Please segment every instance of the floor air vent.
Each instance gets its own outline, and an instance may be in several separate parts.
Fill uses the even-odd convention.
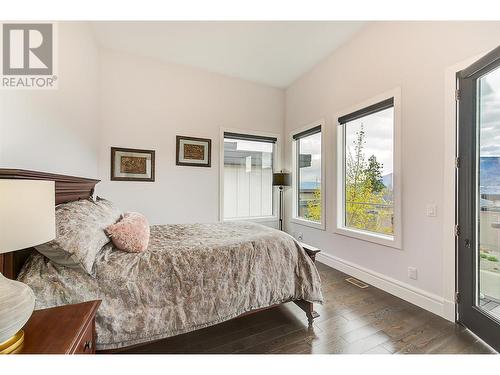
[[[360,288],[364,289],[369,287],[369,285],[355,278],[352,277],[348,277],[350,278],[344,279],[348,282]]]

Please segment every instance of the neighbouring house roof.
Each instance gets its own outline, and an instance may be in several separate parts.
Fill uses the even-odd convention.
[[[224,141],[224,165],[236,165],[238,166],[243,165],[246,161],[247,157],[251,156],[251,165],[254,166],[259,166],[259,167],[263,165],[263,153],[259,151],[247,151],[237,150],[237,142],[230,142]],[[270,163],[269,167],[273,166],[272,165],[272,157]],[[266,167],[264,164],[264,168]]]

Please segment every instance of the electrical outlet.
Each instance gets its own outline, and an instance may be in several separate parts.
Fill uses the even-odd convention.
[[[415,267],[408,267],[408,276],[410,279],[417,280],[417,268]]]
[[[303,241],[303,233],[301,232],[300,231],[297,235],[297,239],[300,241]]]
[[[426,209],[426,216],[431,217],[436,217],[437,215],[437,208],[436,204],[427,204]]]

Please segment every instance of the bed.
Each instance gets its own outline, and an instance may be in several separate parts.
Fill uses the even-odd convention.
[[[230,223],[159,225],[152,226],[149,247],[144,253],[127,253],[117,250],[110,241],[99,253],[95,265],[95,278],[79,270],[54,264],[42,255],[32,249],[8,254],[0,259],[0,265],[5,276],[18,279],[32,287],[36,297],[36,309],[98,299],[103,301],[96,316],[97,350],[117,350],[166,338],[216,324],[243,315],[288,302],[294,302],[305,311],[309,324],[317,315],[313,309],[313,303],[322,303],[321,284],[313,259],[294,238],[283,232],[250,222],[234,222]],[[48,179],[56,181],[56,204],[92,197],[96,180],[27,171],[1,169],[0,178]]]

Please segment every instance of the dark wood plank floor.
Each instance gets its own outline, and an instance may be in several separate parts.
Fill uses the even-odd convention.
[[[461,326],[456,325],[420,308],[371,286],[365,289],[361,289],[345,281],[347,275],[319,263],[318,268],[322,277],[325,305],[315,307],[320,316],[309,329],[304,313],[292,303],[193,332],[177,336],[144,346],[128,350],[124,353],[303,353],[364,353],[379,354],[404,353],[491,353],[490,349]]]

